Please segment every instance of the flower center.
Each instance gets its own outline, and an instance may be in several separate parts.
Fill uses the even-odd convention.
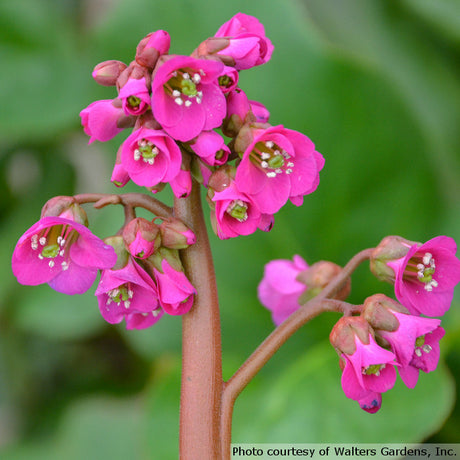
[[[202,76],[205,75],[204,71],[200,69],[197,73],[191,69],[178,69],[172,73],[172,77],[164,85],[165,91],[174,98],[174,102],[179,106],[183,105],[186,107],[190,107],[193,101],[200,105],[202,101],[203,93],[199,88]]]
[[[153,165],[155,161],[155,157],[160,153],[159,149],[151,142],[145,139],[138,140],[138,148],[134,150],[134,160],[139,161],[142,157],[142,160],[150,165]]]
[[[132,290],[129,282],[128,282],[114,289],[107,291],[108,298],[106,302],[106,306],[113,302],[119,306],[123,302],[124,307],[127,309],[129,308],[134,294],[133,290]]]
[[[436,266],[435,261],[431,253],[427,252],[423,256],[419,254],[415,254],[409,261],[405,269],[403,277],[408,280],[416,276],[418,281],[424,284],[425,290],[431,292],[434,288],[438,286],[438,282],[432,278],[434,274]]]
[[[265,172],[267,177],[272,178],[284,173],[288,175],[292,173],[294,165],[293,161],[289,161],[291,157],[287,152],[272,141],[268,141],[264,142],[258,142],[255,146],[250,154],[250,158],[253,164],[254,164],[260,168]]]
[[[247,203],[246,203],[241,200],[233,200],[229,205],[226,210],[227,213],[234,218],[240,222],[245,222],[248,218],[247,210],[248,206]]]
[[[425,335],[424,335],[417,338],[415,344],[415,348],[414,352],[417,357],[421,357],[424,353],[429,353],[432,351],[432,347],[428,344],[425,344]]]
[[[72,243],[78,236],[77,232],[67,225],[56,225],[45,229],[31,237],[31,247],[33,251],[37,251],[37,256],[40,260],[49,259],[48,264],[50,268],[54,267],[57,262],[61,264],[62,270],[66,270],[69,268],[68,255],[68,249]]]
[[[374,375],[378,376],[380,375],[380,371],[385,368],[386,364],[374,364],[362,369],[362,373],[365,375]]]
[[[132,95],[127,98],[127,100],[128,104],[133,108],[138,108],[142,101],[141,100],[141,99],[135,96]]]

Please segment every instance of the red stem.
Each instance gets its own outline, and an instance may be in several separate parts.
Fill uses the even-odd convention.
[[[187,276],[197,291],[192,309],[183,317],[182,376],[180,422],[180,460],[194,460],[199,459],[214,460],[221,459],[220,427],[220,413],[222,390],[221,331],[216,282],[212,256],[202,209],[199,184],[194,181],[191,194],[188,198],[175,199],[174,215],[195,231],[196,243],[181,252],[181,257]]]

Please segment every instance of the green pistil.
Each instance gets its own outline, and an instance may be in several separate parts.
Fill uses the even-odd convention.
[[[183,79],[181,82],[182,93],[187,96],[192,97],[196,96],[198,92],[195,83],[189,79]]]
[[[155,157],[157,153],[153,151],[151,143],[146,145],[142,146],[139,146],[139,150],[143,158],[147,159]]]
[[[282,167],[284,164],[284,159],[282,155],[274,155],[268,160],[268,164],[270,168],[274,169],[278,169]]]
[[[227,87],[231,85],[232,81],[232,79],[227,75],[223,75],[218,78],[219,85],[226,88]]]
[[[427,268],[423,270],[423,276],[419,277],[419,280],[424,283],[427,283],[432,281],[432,276],[435,272],[435,268]]]
[[[415,347],[422,347],[424,345],[425,341],[425,335],[418,337],[415,342]]]
[[[57,256],[59,252],[60,248],[61,247],[57,244],[52,244],[44,247],[41,253],[41,255],[45,258],[53,258]]]
[[[135,108],[139,107],[141,101],[142,100],[135,96],[129,96],[127,99],[128,104],[132,107]]]
[[[364,374],[369,375],[379,375],[380,371],[384,366],[380,364],[369,365],[365,370],[364,368],[363,372]]]
[[[247,206],[236,204],[235,205],[229,213],[231,216],[239,221],[245,221],[247,218]]]
[[[128,301],[130,298],[128,292],[128,290],[125,285],[118,287],[118,293],[115,295],[113,295],[111,296],[114,302],[118,303]]]

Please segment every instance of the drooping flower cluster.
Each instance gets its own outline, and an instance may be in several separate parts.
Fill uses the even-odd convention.
[[[184,249],[195,242],[195,234],[180,221],[174,218],[164,219],[160,224],[136,217],[123,227],[123,235],[106,238],[103,242],[88,229],[86,213],[73,197],[55,197],[44,206],[41,219],[25,232],[16,245],[12,258],[13,272],[21,284],[32,285],[47,283],[55,290],[70,295],[83,293],[89,290],[95,281],[99,270],[101,270],[101,278],[95,293],[102,316],[110,323],[118,323],[125,319],[127,329],[140,329],[148,327],[157,322],[163,314],[180,315],[187,313],[193,305],[195,290],[185,275],[178,253],[178,249]]]
[[[439,342],[445,332],[438,317],[443,315],[450,307],[455,286],[460,282],[460,261],[456,256],[456,244],[452,238],[441,236],[432,239],[424,244],[411,242],[399,237],[386,237],[374,250],[370,258],[372,272],[380,279],[394,284],[396,301],[382,294],[377,294],[367,298],[361,307],[356,307],[360,312],[358,316],[343,316],[335,325],[330,335],[331,342],[340,357],[340,365],[343,371],[342,386],[346,396],[358,402],[363,409],[370,413],[377,412],[381,406],[382,394],[394,386],[398,372],[408,389],[416,386],[420,371],[430,372],[436,369],[440,354]],[[320,271],[317,263],[309,268],[301,256],[295,256],[293,262],[286,260],[271,261],[266,265],[263,279],[259,285],[259,300],[272,312],[273,320],[277,326],[307,301],[319,293],[339,271],[331,271],[332,266],[326,265],[328,276],[324,268]],[[347,298],[349,287],[340,292],[335,298]]]
[[[302,204],[303,197],[316,189],[324,160],[308,137],[281,125],[272,126],[268,123],[269,111],[259,102],[250,100],[238,85],[240,71],[264,64],[270,60],[273,50],[272,42],[266,37],[263,25],[254,17],[239,13],[219,28],[215,35],[202,42],[189,56],[169,54],[170,38],[166,31],[160,30],[147,35],[137,46],[135,58],[129,65],[114,60],[99,63],[92,74],[99,84],[117,87],[118,96],[112,100],[95,101],[80,113],[85,132],[90,136],[90,142],[97,140],[104,142],[114,137],[124,128],[133,128],[131,133],[121,146],[113,169],[112,182],[119,187],[125,185],[129,180],[154,192],[169,183],[176,197],[186,197],[191,191],[192,177],[207,188],[213,228],[220,239],[250,234],[259,229],[266,231],[272,229],[275,213],[289,201],[298,206]]]

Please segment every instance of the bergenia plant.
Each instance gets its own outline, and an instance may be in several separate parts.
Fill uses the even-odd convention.
[[[423,244],[389,236],[375,248],[362,250],[342,268],[331,261],[307,262],[300,256],[268,262],[257,292],[261,303],[269,310],[276,328],[227,382],[222,377],[221,330],[215,275],[203,210],[209,213],[212,229],[221,240],[270,231],[275,225],[276,215],[288,202],[300,208],[305,197],[317,190],[325,159],[308,136],[281,124],[270,124],[270,112],[262,102],[251,99],[240,85],[239,73],[270,62],[274,48],[259,19],[239,12],[187,55],[170,54],[171,38],[166,31],[158,30],[141,39],[129,64],[114,60],[98,63],[91,74],[97,83],[114,88],[112,99],[93,101],[80,112],[82,126],[91,143],[109,141],[125,130],[129,130],[113,159],[112,183],[120,189],[130,181],[139,186],[139,193],[111,194],[86,193],[68,197],[54,197],[44,206],[39,220],[20,237],[12,256],[12,270],[20,283],[30,285],[46,283],[59,292],[71,295],[88,291],[101,271],[95,294],[102,318],[112,324],[123,322],[128,329],[161,328],[163,315],[183,317],[183,342],[180,429],[181,459],[229,459],[233,405],[238,395],[293,333],[321,312],[332,311],[342,315],[329,335],[343,373],[341,382],[345,396],[357,402],[362,409],[372,414],[381,408],[383,394],[391,390],[399,374],[408,388],[416,386],[420,371],[433,372],[438,364],[443,330],[440,318],[449,309],[455,285],[460,281],[460,264],[453,239],[440,235]],[[374,292],[360,306],[345,302],[350,292],[350,276],[358,265],[370,259],[373,274],[394,285],[396,300]],[[125,210],[118,231],[101,239],[90,231],[83,206],[90,203],[97,209],[120,204]],[[158,197],[166,186],[174,193],[174,207],[167,206]],[[150,214],[149,218],[136,216],[139,209]],[[207,199],[203,209],[202,188]]]

